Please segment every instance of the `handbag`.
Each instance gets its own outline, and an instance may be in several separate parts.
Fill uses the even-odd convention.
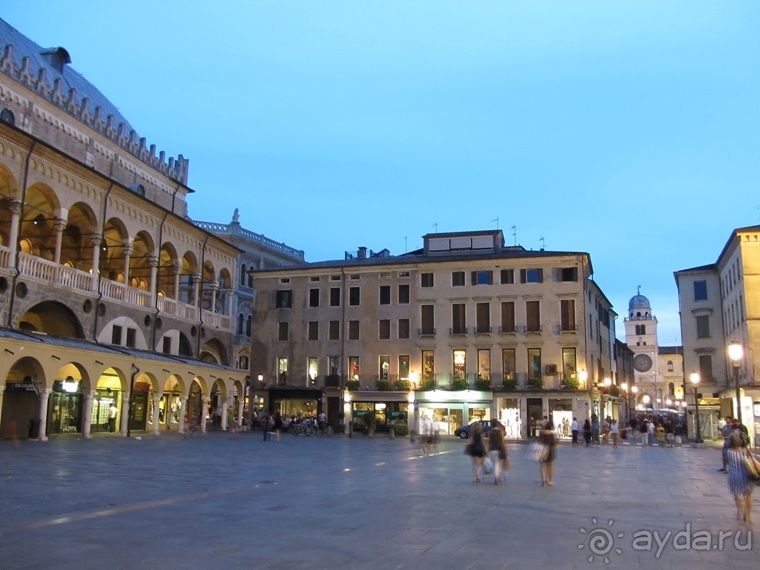
[[[493,473],[494,466],[490,457],[486,457],[483,464],[484,472],[485,474],[489,474]]]
[[[544,452],[545,446],[537,442],[533,442],[528,445],[527,455],[529,459],[535,462],[541,462],[541,457]]]
[[[757,460],[748,449],[745,449],[744,464],[745,471],[749,479],[756,484],[760,485],[760,461]]]

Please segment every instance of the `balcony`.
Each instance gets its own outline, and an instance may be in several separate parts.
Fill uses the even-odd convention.
[[[468,333],[468,328],[466,327],[455,327],[449,329],[449,335],[453,337],[454,336],[466,336]]]
[[[436,329],[434,328],[425,328],[423,329],[418,329],[418,336],[419,338],[430,337],[435,337],[436,333]]]
[[[475,328],[475,334],[478,335],[491,335],[493,330],[491,326],[479,326]]]

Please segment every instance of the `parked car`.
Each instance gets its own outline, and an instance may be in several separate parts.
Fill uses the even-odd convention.
[[[491,420],[478,420],[468,425],[462,426],[458,428],[454,431],[454,435],[462,439],[469,439],[470,431],[476,424],[480,424],[483,433],[486,434],[492,429]]]

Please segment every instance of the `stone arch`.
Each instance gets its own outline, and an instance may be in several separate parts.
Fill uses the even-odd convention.
[[[36,183],[27,189],[22,217],[19,232],[19,244],[22,252],[52,261],[55,253],[56,237],[54,223],[58,218],[57,214],[60,210],[60,203],[56,194],[50,187],[44,184]]]
[[[151,264],[151,260],[154,256],[155,243],[149,233],[145,231],[141,231],[136,234],[132,243],[133,248],[130,258],[130,268],[129,272],[130,284],[134,288],[146,291],[150,291],[151,277],[152,271]]]
[[[96,340],[102,344],[112,344],[120,346],[127,346],[141,350],[148,350],[147,339],[140,325],[131,318],[125,315],[120,315],[104,323]],[[131,334],[134,334],[133,342],[129,342]],[[118,332],[120,327],[120,335]]]
[[[125,284],[125,270],[126,254],[125,250],[129,245],[128,236],[128,232],[122,220],[118,218],[113,217],[108,219],[104,225],[103,234],[103,241],[101,245],[100,269],[100,273],[103,278],[120,283]]]
[[[157,282],[157,295],[174,299],[176,294],[175,291],[175,270],[178,262],[176,248],[169,242],[165,242],[161,247],[159,254],[159,262]]]
[[[34,306],[21,315],[16,323],[15,328],[27,331],[44,333],[65,338],[85,338],[84,329],[77,315],[68,307],[56,301],[44,301]]]
[[[210,339],[201,348],[199,356],[199,360],[210,363],[220,364],[225,366],[229,364],[228,358],[229,358],[227,350],[224,344],[217,339]]]
[[[70,207],[62,237],[60,264],[84,271],[91,271],[97,269],[93,267],[93,258],[94,250],[93,237],[100,237],[96,234],[99,230],[96,216],[90,206],[82,202],[77,202]]]
[[[195,286],[194,281],[198,265],[196,256],[191,252],[186,252],[181,260],[179,278],[180,293],[179,300],[190,305],[195,305]]]

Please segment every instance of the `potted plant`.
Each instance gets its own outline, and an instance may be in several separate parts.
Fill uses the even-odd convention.
[[[436,387],[435,380],[433,379],[423,379],[421,382],[420,386],[420,390],[425,391],[430,391],[435,389]]]
[[[362,419],[366,429],[367,429],[367,433],[370,438],[374,437],[375,429],[375,418],[374,411],[368,411],[363,415]]]
[[[356,391],[360,389],[360,384],[359,380],[353,379],[349,380],[347,380],[345,384],[345,388],[350,391]]]
[[[490,379],[488,379],[479,378],[475,380],[475,389],[479,391],[487,391],[491,389]]]
[[[538,377],[536,378],[531,378],[528,380],[528,384],[530,388],[537,389],[542,389],[543,387],[543,382],[542,378]]]
[[[502,385],[505,390],[512,391],[517,389],[517,380],[515,379],[505,379],[502,381]]]
[[[387,380],[378,380],[376,386],[377,384],[377,390],[380,391],[390,391],[393,389],[393,385],[391,381]]]
[[[468,385],[467,380],[463,379],[454,379],[451,384],[451,389],[454,390],[464,390],[468,389]]]
[[[578,389],[580,385],[578,379],[573,376],[564,380],[564,388],[570,390],[576,390]]]

